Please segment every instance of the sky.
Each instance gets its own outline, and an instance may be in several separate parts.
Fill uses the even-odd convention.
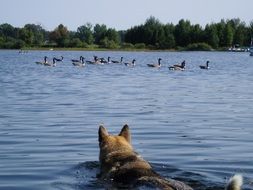
[[[108,27],[118,30],[125,30],[137,25],[143,24],[148,17],[153,16],[158,19],[164,24],[169,23],[177,24],[180,19],[187,19],[193,24],[199,24],[204,27],[207,24],[214,22],[219,22],[222,18],[226,19],[239,18],[248,25],[253,19],[253,0],[0,0],[0,24],[8,23],[16,27],[22,27],[26,24],[39,24],[45,29],[50,31],[55,29],[60,24],[67,26],[68,30],[76,31],[78,27],[89,22],[93,25],[98,24],[104,24]]]

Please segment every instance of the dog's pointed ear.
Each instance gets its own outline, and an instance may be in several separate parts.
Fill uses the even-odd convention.
[[[100,125],[99,127],[98,136],[99,134],[99,139],[98,139],[100,143],[106,136],[108,136],[109,135],[106,129],[103,125]]]
[[[129,127],[126,123],[121,130],[121,133],[120,131],[119,136],[123,136],[128,142],[129,143],[131,144],[131,135]]]

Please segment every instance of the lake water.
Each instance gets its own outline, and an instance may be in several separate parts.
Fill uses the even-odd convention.
[[[0,51],[0,190],[59,190],[104,189],[103,185],[97,181],[96,176],[99,170],[98,159],[99,150],[97,133],[99,124],[104,123],[110,133],[117,134],[125,123],[129,124],[132,134],[132,142],[135,150],[151,163],[156,171],[166,177],[183,180],[197,189],[223,189],[229,177],[236,173],[242,174],[244,178],[244,189],[253,189],[253,58],[247,53],[215,52],[120,52],[44,51],[31,51],[22,55],[15,51]],[[81,54],[89,61],[93,56],[104,57],[110,56],[114,59],[119,59],[122,55],[127,62],[136,59],[136,67],[130,68],[120,64],[94,65],[86,65],[83,69],[72,66],[70,59],[78,59]],[[35,61],[42,61],[45,55],[50,58],[64,56],[64,61],[55,67],[47,67],[35,64]],[[178,63],[186,59],[186,71],[170,71],[168,66]],[[146,63],[155,63],[160,56],[162,60],[162,67],[158,69],[148,68]],[[210,70],[200,70],[198,65],[204,65],[206,60],[210,60]]]

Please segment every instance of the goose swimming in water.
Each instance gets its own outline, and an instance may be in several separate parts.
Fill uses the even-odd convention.
[[[209,60],[208,62],[207,60],[206,65],[201,65],[199,66],[201,70],[202,69],[209,69]]]
[[[81,67],[85,66],[84,58],[85,57],[81,56],[81,60],[77,62],[76,61],[71,63],[74,64],[72,65]]]
[[[108,60],[107,62],[105,58],[99,58],[99,60],[98,58],[99,62],[104,64],[109,62]],[[109,60],[110,60],[109,56],[108,59]]]
[[[92,56],[94,57],[94,61],[86,61],[86,63],[91,64],[98,64],[102,65],[105,63],[101,62],[103,61],[101,60],[105,58],[99,58],[96,56]],[[104,61],[105,61],[105,60],[104,59]]]
[[[50,66],[55,67],[56,65],[56,60],[57,59],[53,58],[53,62],[46,62],[45,61],[44,66]]]
[[[62,55],[60,59],[59,58],[55,58],[54,56],[54,59],[58,62],[62,62],[64,57]]]
[[[73,59],[70,61],[75,62],[80,62],[82,60],[83,56],[80,56],[79,60]]]
[[[113,63],[122,63],[123,61],[123,57],[121,57],[120,61],[114,60],[110,61]]]
[[[176,64],[174,65],[169,67],[170,70],[181,70],[181,71],[185,70],[185,60],[179,65],[180,64]]]
[[[111,59],[110,55],[107,59],[107,63],[109,64],[112,63],[110,59]]]
[[[46,62],[47,64],[47,58],[49,57],[45,56],[44,57],[44,62],[36,62],[34,63],[44,65]]]
[[[124,66],[134,67],[135,65],[135,61],[137,60],[133,59],[132,62],[127,62],[123,63],[126,65]]]
[[[161,67],[161,60],[163,59],[159,58],[158,61],[158,63],[156,64],[147,64],[148,67],[152,67],[159,68]]]

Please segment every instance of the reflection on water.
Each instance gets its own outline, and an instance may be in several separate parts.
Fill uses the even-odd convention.
[[[118,133],[124,123],[128,123],[131,129],[133,145],[140,154],[153,165],[156,171],[164,176],[186,181],[196,189],[223,189],[227,179],[235,173],[242,173],[245,180],[244,189],[252,189],[253,169],[252,137],[253,109],[252,99],[253,89],[253,69],[252,58],[246,53],[206,52],[88,52],[32,51],[26,54],[19,54],[15,51],[0,51],[0,169],[0,189],[66,189],[104,189],[104,185],[97,181],[96,176],[98,169],[98,151],[97,132],[99,123],[104,123],[111,133]],[[77,59],[82,54],[88,61],[95,55],[102,57],[110,56],[114,59],[119,59],[122,55],[126,61],[136,60],[136,68],[129,68],[119,64],[97,65],[87,65],[83,68],[73,67],[70,60]],[[45,55],[50,58],[64,56],[64,61],[55,67],[47,67],[35,64],[35,61],[41,61]],[[167,67],[182,61],[186,60],[186,71],[170,71]],[[157,62],[158,57],[163,58],[161,69],[148,68],[145,64]],[[203,64],[210,59],[210,70],[202,70],[198,67]]]

